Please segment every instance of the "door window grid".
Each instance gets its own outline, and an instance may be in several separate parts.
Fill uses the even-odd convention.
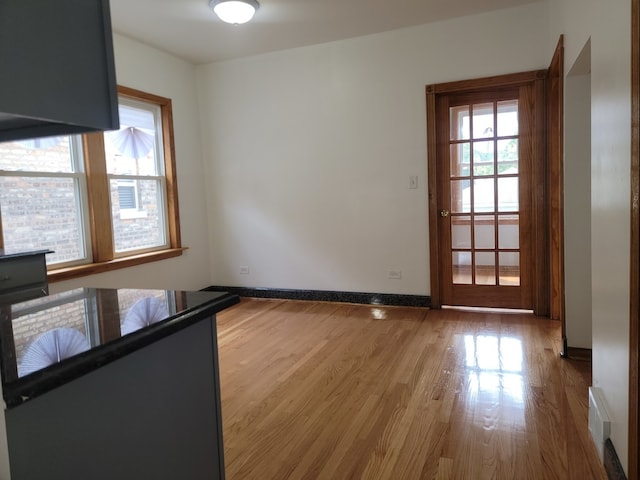
[[[518,286],[520,282],[519,272],[518,181],[518,100],[508,100],[477,104],[450,107],[450,148],[451,226],[453,283],[461,284]]]

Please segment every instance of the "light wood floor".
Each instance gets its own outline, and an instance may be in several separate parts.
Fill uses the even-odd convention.
[[[344,479],[378,479],[401,480],[428,479],[606,479],[586,427],[590,363],[559,358],[560,323],[526,314],[485,313],[274,300],[245,300],[218,315],[223,425],[227,480]]]

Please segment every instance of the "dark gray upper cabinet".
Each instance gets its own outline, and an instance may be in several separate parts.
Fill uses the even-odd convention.
[[[109,4],[109,0],[0,0],[0,141],[119,129],[116,80]]]

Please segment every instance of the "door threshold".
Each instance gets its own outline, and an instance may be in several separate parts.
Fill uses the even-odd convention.
[[[525,309],[499,308],[494,307],[470,306],[444,305],[442,305],[441,308],[446,309],[466,311],[477,312],[500,313],[529,314],[533,314],[533,310]]]

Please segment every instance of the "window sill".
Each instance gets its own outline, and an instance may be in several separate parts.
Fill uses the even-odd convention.
[[[186,247],[182,247],[151,252],[115,259],[105,262],[87,264],[64,268],[48,270],[47,274],[48,282],[51,283],[79,278],[85,276],[112,271],[175,257],[181,256]]]

